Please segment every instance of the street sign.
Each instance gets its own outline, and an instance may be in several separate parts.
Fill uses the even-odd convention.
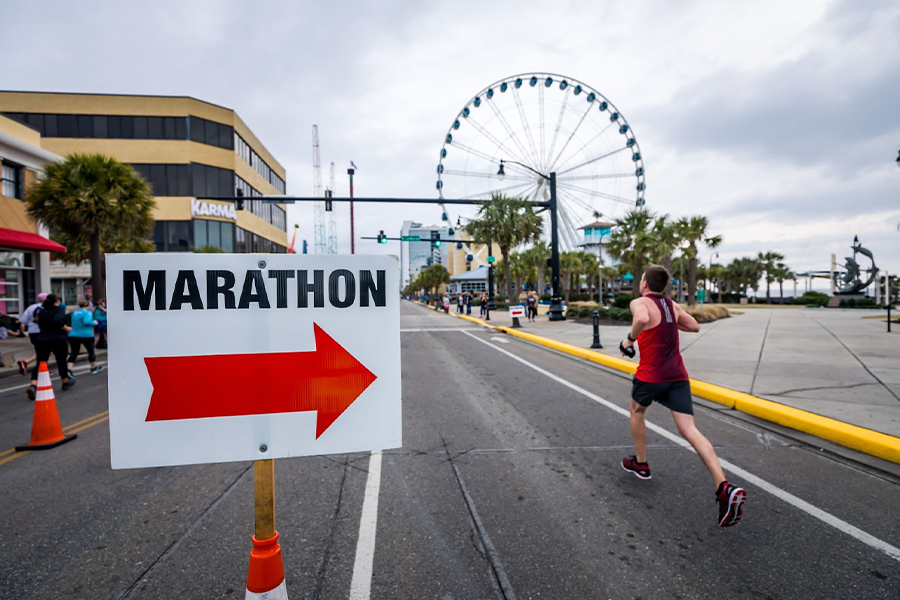
[[[487,258],[487,262],[490,263],[494,263],[495,261],[495,257],[493,256],[488,256]]]
[[[376,256],[224,254],[127,254],[107,256],[109,335],[116,351],[109,356],[109,399],[112,468],[132,468],[265,459],[395,448],[401,445],[399,302],[399,270],[396,256]]]
[[[512,318],[525,317],[526,315],[525,307],[521,305],[516,305],[514,306],[510,306],[509,309],[510,317]]]
[[[416,235],[408,235],[404,236],[401,236],[401,241],[420,241],[420,236]]]
[[[701,289],[697,291],[697,300],[702,303],[706,301],[706,290],[702,289]]]

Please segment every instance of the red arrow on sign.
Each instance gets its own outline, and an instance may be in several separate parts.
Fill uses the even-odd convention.
[[[156,421],[317,411],[316,439],[367,389],[377,377],[372,373],[318,326],[314,324],[316,350],[309,352],[162,357],[148,357],[144,359],[153,388],[146,421]]]

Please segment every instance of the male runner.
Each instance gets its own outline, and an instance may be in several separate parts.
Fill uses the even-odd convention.
[[[680,354],[678,330],[689,332],[699,332],[698,322],[664,294],[670,278],[668,271],[663,267],[651,264],[645,271],[640,283],[641,296],[629,304],[633,315],[632,330],[620,346],[631,349],[637,341],[640,351],[640,363],[633,381],[631,409],[631,431],[637,454],[622,460],[623,469],[642,479],[651,479],[646,453],[647,435],[644,413],[654,400],[670,409],[679,432],[693,447],[709,471],[716,487],[716,497],[719,507],[718,526],[726,527],[738,524],[742,515],[742,506],[746,498],[745,490],[727,481],[711,443],[697,429],[694,421],[689,378]]]

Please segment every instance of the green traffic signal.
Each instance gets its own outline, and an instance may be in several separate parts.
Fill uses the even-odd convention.
[[[436,247],[440,247],[441,245],[441,240],[439,239],[434,241],[434,246]]]

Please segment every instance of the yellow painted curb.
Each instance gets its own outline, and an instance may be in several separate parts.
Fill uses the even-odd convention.
[[[900,439],[889,435],[805,411],[699,380],[691,379],[691,390],[694,395],[769,421],[828,440],[853,449],[896,463],[900,463]],[[635,373],[637,368],[635,363],[508,327],[487,326],[513,336],[628,373]]]

